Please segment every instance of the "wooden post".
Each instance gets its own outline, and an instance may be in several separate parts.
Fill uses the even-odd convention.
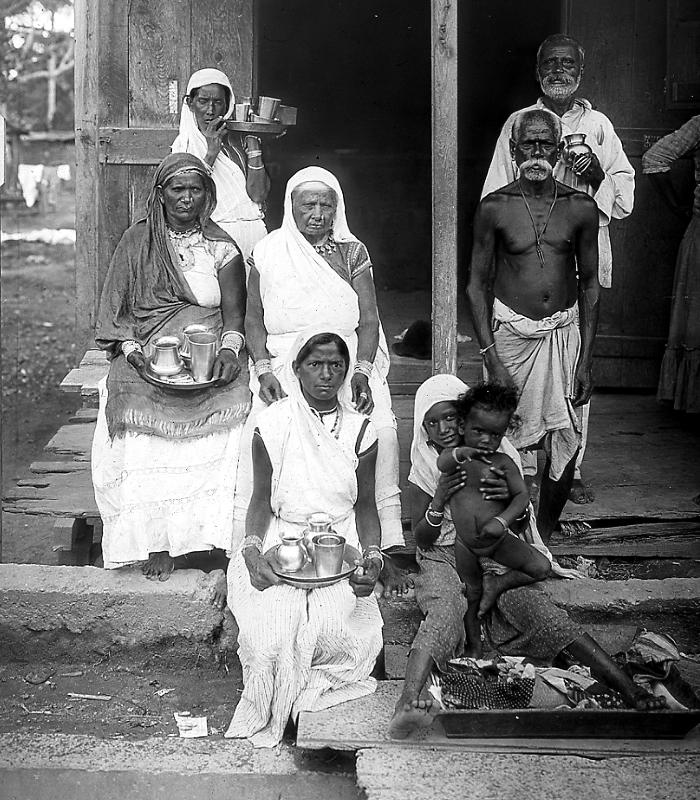
[[[74,78],[75,93],[76,195],[76,339],[80,347],[87,347],[94,334],[94,324],[97,294],[99,179],[97,139],[98,85],[98,38],[99,0],[75,0],[75,28],[76,50]]]
[[[432,329],[433,373],[449,372],[456,375],[457,363],[457,195],[458,168],[457,49],[457,0],[431,0],[432,108]]]

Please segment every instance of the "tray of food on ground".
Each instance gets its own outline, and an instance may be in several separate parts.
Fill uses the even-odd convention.
[[[184,364],[178,373],[170,375],[163,375],[153,370],[150,360],[147,360],[147,366],[144,377],[149,382],[160,387],[176,391],[196,391],[215,385],[216,379],[214,378],[199,382],[195,381],[189,367],[189,358],[188,363]]]
[[[526,664],[522,658],[505,657],[493,660],[455,659],[449,662],[447,670],[434,681],[431,691],[441,708],[438,716],[448,738],[518,738],[523,736],[538,738],[682,738],[700,722],[700,709],[644,711],[629,708],[620,694],[592,678],[587,668],[573,667],[567,670]]]
[[[316,566],[310,558],[306,559],[303,566],[298,570],[293,572],[283,569],[277,557],[277,551],[281,545],[276,545],[264,553],[274,573],[285,583],[297,588],[308,589],[321,588],[332,585],[350,577],[357,567],[357,562],[363,562],[361,552],[345,542],[342,567],[338,573],[328,576],[319,577],[316,573]]]

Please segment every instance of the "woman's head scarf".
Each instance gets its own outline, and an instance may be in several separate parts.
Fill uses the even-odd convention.
[[[337,203],[332,232],[335,240],[339,242],[358,241],[356,236],[349,229],[347,221],[344,197],[339,181],[331,172],[321,167],[312,166],[301,169],[290,178],[286,185],[284,203],[284,214],[282,228],[296,239],[300,239],[309,249],[313,249],[298,229],[293,217],[292,206],[292,192],[304,183],[323,183],[335,192]]]
[[[442,402],[455,402],[459,396],[467,391],[469,387],[456,376],[449,374],[440,374],[427,379],[418,389],[415,397],[413,435],[410,454],[411,464],[409,480],[430,496],[434,495],[440,475],[437,465],[437,452],[429,443],[429,438],[424,426],[424,420],[426,415],[435,404]]]
[[[228,77],[218,69],[201,69],[192,74],[187,85],[186,96],[183,102],[180,119],[178,141],[182,150],[190,150],[189,143],[199,132],[195,116],[189,105],[189,101],[192,91],[211,84],[218,84],[222,86],[228,91],[229,99],[228,106],[223,116],[225,120],[232,116],[235,104],[235,96]]]

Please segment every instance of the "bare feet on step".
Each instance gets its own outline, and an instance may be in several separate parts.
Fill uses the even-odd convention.
[[[223,611],[226,605],[227,599],[227,582],[226,575],[223,570],[215,570],[208,575],[211,582],[210,597],[210,603],[215,609]]]
[[[170,577],[174,568],[174,559],[165,551],[160,552],[154,552],[150,553],[149,558],[142,568],[142,571],[145,577],[150,580],[158,580],[162,582],[167,581]]]
[[[595,494],[592,488],[579,478],[574,478],[569,494],[569,500],[577,504],[585,504],[593,502],[595,499]]]
[[[389,726],[389,734],[392,739],[403,739],[420,730],[424,730],[432,726],[435,716],[432,699],[416,699],[412,700],[400,698]]]

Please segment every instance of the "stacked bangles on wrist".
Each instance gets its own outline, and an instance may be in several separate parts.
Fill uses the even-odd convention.
[[[259,359],[254,362],[254,368],[258,379],[263,375],[268,373],[272,373],[273,371],[271,359],[268,358]]]
[[[262,552],[263,544],[263,540],[261,536],[255,535],[248,535],[244,538],[242,546],[242,550],[244,550],[251,547],[257,550],[259,553]]]
[[[384,565],[384,557],[379,546],[373,545],[367,548],[364,552],[362,557],[366,560],[380,560],[380,572]]]
[[[355,364],[353,370],[353,374],[362,374],[369,380],[371,377],[373,369],[373,363],[367,360],[358,360]]]
[[[438,511],[434,509],[429,505],[428,506],[425,513],[425,519],[428,524],[432,527],[437,528],[441,527],[444,517],[444,511]],[[431,517],[434,521],[431,521]]]
[[[243,334],[237,331],[230,330],[232,331],[226,331],[222,334],[221,341],[221,349],[231,349],[237,357],[241,350],[245,345],[245,338]]]
[[[121,343],[122,352],[126,358],[133,352],[137,352],[142,353],[143,351],[142,346],[137,341],[133,340],[126,340]]]

